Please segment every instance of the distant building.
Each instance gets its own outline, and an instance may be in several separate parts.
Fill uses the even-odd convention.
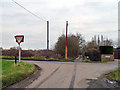
[[[118,45],[120,48],[120,30],[118,30]]]
[[[120,59],[120,47],[119,49],[117,48],[115,49],[114,50],[114,59]]]

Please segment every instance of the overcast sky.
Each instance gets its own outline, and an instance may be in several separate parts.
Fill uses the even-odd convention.
[[[118,35],[118,1],[120,0],[14,0],[23,6],[43,19],[50,22],[50,48],[53,48],[59,36],[64,33],[65,35],[65,24],[67,20],[69,23],[69,28],[68,33],[70,34],[71,33],[76,34],[77,32],[82,33],[86,41],[90,41],[93,35],[104,35],[106,39],[106,37],[115,41],[117,41]],[[40,19],[39,19],[32,15],[16,4],[11,0],[1,0],[0,3],[0,11],[1,9],[0,18],[0,23],[1,29],[0,33],[2,36],[2,47],[5,48],[15,47],[19,45],[15,42],[15,40],[14,36],[17,35],[21,34],[25,36],[25,42],[22,43],[21,46],[24,49],[46,49],[46,22]]]

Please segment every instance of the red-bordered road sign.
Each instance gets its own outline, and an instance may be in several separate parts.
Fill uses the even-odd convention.
[[[16,35],[15,38],[17,43],[20,45],[20,43],[24,41],[24,36],[22,35]]]

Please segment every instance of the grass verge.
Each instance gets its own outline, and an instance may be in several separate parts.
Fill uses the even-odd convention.
[[[45,61],[43,60],[48,61],[57,61],[66,62],[70,62],[74,59],[72,58],[67,59],[69,60],[59,59],[53,58],[49,58],[37,57],[21,57],[22,60],[41,60]],[[15,56],[0,56],[0,58],[5,59],[15,59]],[[18,60],[18,57],[17,58]]]
[[[120,87],[120,66],[119,68],[108,75],[108,77],[109,79],[117,81],[119,84]]]
[[[84,62],[93,62],[89,59],[87,59],[86,55],[83,61]]]
[[[20,65],[14,64],[14,61],[12,61],[2,60],[2,87],[7,86],[21,80],[26,77],[30,74],[31,74],[35,71],[37,70],[35,66],[31,64],[23,62],[20,63]]]
[[[84,58],[83,62],[96,63],[106,63],[108,61],[95,61],[88,59],[87,58],[85,55],[85,60]]]

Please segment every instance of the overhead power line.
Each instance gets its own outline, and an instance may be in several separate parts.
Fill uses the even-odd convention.
[[[40,17],[27,9],[23,6],[21,5],[17,2],[13,0],[12,0],[14,3],[18,5],[25,10],[31,14],[39,19],[44,21],[47,22],[46,20]]]

